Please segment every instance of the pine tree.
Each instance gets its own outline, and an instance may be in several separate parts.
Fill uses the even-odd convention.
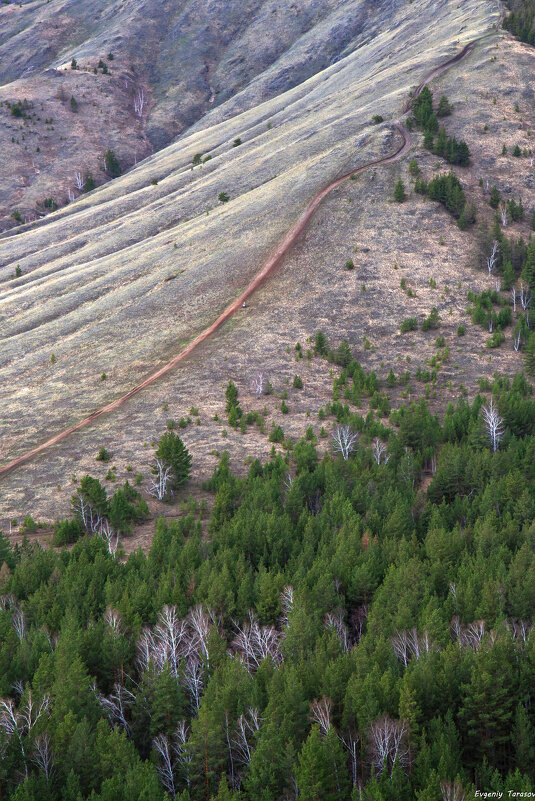
[[[437,112],[437,117],[442,117],[450,115],[452,111],[452,108],[446,96],[442,95],[439,101]]]
[[[406,199],[406,195],[404,185],[401,178],[399,178],[395,185],[394,194],[394,198],[396,202],[401,203]]]
[[[501,200],[501,196],[499,191],[495,185],[490,192],[489,203],[492,208],[497,209],[499,205]]]
[[[515,759],[517,766],[520,770],[530,769],[533,777],[533,766],[535,766],[535,735],[533,727],[529,719],[523,704],[519,703],[516,709],[513,729],[511,738],[515,751]]]
[[[299,791],[299,798],[303,801],[335,801],[339,799],[344,799],[347,788],[347,771],[343,765],[344,756],[339,742],[335,742],[334,731],[329,739],[322,739],[318,725],[314,725],[300,752],[295,769],[296,780]]]
[[[158,444],[158,448],[156,452],[156,457],[171,468],[173,477],[172,485],[172,489],[176,490],[187,481],[190,475],[192,457],[182,441],[174,431],[166,431],[161,437]]]
[[[105,164],[107,173],[113,178],[118,177],[121,173],[121,168],[118,160],[114,152],[109,148],[104,155]]]

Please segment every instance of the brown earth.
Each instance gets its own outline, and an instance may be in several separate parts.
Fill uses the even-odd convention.
[[[75,173],[91,174],[99,185],[108,180],[102,156],[111,147],[125,171],[154,151],[161,149],[216,107],[223,120],[260,104],[299,84],[354,51],[380,28],[385,15],[401,3],[393,0],[378,9],[374,0],[299,0],[299,4],[274,0],[140,0],[54,0],[49,4],[37,0],[0,4],[0,230],[16,225],[10,215],[15,209],[26,222],[46,213],[43,201],[52,197],[58,206],[64,206],[70,193],[80,195],[75,186]],[[33,105],[24,119],[13,118],[9,104],[25,99]],[[145,102],[141,113],[135,114],[134,99],[142,91]],[[76,114],[71,111],[71,96],[78,102]],[[70,69],[73,57],[78,69]]]
[[[193,134],[187,150],[182,143],[158,154],[130,174],[1,244],[15,251],[6,272],[21,263],[23,278],[6,281],[2,304],[12,312],[3,318],[11,327],[3,342],[4,364],[3,409],[4,454],[15,457],[43,439],[42,431],[61,430],[107,400],[114,401],[135,384],[133,366],[147,376],[209,325],[240,292],[321,187],[348,171],[396,149],[387,129],[363,122],[378,111],[391,122],[406,102],[408,91],[394,88],[404,69],[392,61],[383,71],[377,55],[381,48],[392,55],[392,40],[375,41],[366,63],[374,66],[374,89],[383,88],[382,100],[366,94],[362,59],[355,64],[361,105],[353,103],[352,128],[335,125],[344,107],[344,94],[319,82],[268,109],[283,118],[277,137],[264,124],[253,143],[226,150],[216,143],[259,126],[255,113]],[[104,478],[107,468],[94,460],[100,444],[110,449],[118,482],[141,471],[145,493],[153,443],[171,420],[187,415],[191,406],[198,406],[200,422],[179,431],[195,459],[191,490],[196,493],[217,462],[217,452],[229,449],[234,469],[243,470],[251,457],[267,458],[272,444],[253,427],[242,435],[212,417],[224,418],[224,387],[229,378],[236,381],[245,410],[266,406],[266,432],[274,420],[292,437],[301,436],[309,424],[319,434],[318,410],[330,397],[330,364],[318,359],[295,361],[294,346],[322,328],[334,345],[347,336],[357,359],[384,379],[392,365],[396,375],[410,369],[411,382],[390,392],[394,405],[422,395],[426,388],[413,375],[433,357],[435,336],[443,334],[451,352],[439,375],[434,402],[438,412],[465,387],[470,396],[477,392],[477,379],[496,370],[510,373],[521,367],[521,356],[512,350],[510,328],[504,346],[491,352],[484,346],[488,333],[472,325],[466,314],[468,288],[478,292],[489,284],[479,247],[485,231],[461,232],[441,207],[412,194],[404,204],[391,203],[393,185],[400,175],[409,188],[408,159],[415,156],[426,178],[447,166],[421,148],[421,135],[415,135],[415,144],[403,162],[383,165],[335,188],[316,211],[310,223],[274,274],[257,290],[246,309],[240,310],[179,367],[117,409],[3,478],[0,488],[1,521],[29,513],[48,521],[67,513],[74,475],[92,474]],[[522,195],[528,216],[535,204],[529,160],[500,155],[502,143],[529,146],[532,127],[529,80],[534,51],[495,32],[431,85],[436,95],[447,94],[455,111],[446,121],[448,132],[467,140],[473,155],[471,167],[457,170],[469,196],[477,202],[480,223],[493,217],[480,176],[509,196]],[[413,46],[398,54],[412,65],[406,82],[414,90],[426,72],[461,50],[467,43],[451,32],[449,45],[425,43],[421,30]],[[206,198],[207,186],[212,195],[226,189],[232,201],[210,212],[202,227],[200,210],[173,228],[147,236],[149,225],[164,224],[172,201],[185,206]],[[101,276],[110,294],[98,329],[85,315],[100,302],[84,295],[86,275]],[[283,416],[277,396],[256,399],[249,385],[253,372],[261,366],[270,376],[278,395],[287,390],[290,413]],[[398,325],[405,316],[424,317],[434,305],[442,315],[439,332],[400,334]],[[199,146],[202,140],[214,143],[217,163],[189,170],[186,155],[211,148]],[[159,300],[154,306],[140,304],[145,292],[131,292],[144,266]],[[440,4],[449,25],[482,5]],[[324,125],[299,127],[314,100]],[[471,38],[493,27],[488,16],[465,28]],[[111,253],[111,243],[123,233],[138,242]],[[118,325],[119,293],[129,287],[123,325]],[[180,297],[188,299],[172,331],[173,304]],[[273,167],[278,160],[277,179],[258,181],[263,169]],[[155,503],[154,513],[177,514],[179,509]],[[523,223],[508,228],[527,237],[530,227]],[[304,380],[302,391],[290,386],[295,372]],[[336,84],[348,94],[349,71]],[[415,3],[423,25],[427,3]],[[400,287],[401,276],[414,291],[412,298]],[[210,269],[202,269],[203,254],[211,254]],[[82,301],[65,314],[71,296]],[[172,178],[178,184],[173,195],[165,185]],[[356,263],[354,271],[343,269],[348,257]],[[223,171],[223,180],[214,180],[214,166]],[[466,336],[456,337],[459,324],[466,325]],[[353,144],[356,136],[361,140],[357,159]],[[109,233],[103,220],[117,220]],[[300,152],[299,137],[310,136]],[[59,358],[50,366],[51,351]]]

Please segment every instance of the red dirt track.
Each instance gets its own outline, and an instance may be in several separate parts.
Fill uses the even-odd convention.
[[[97,410],[77,423],[55,435],[46,441],[11,461],[0,468],[0,477],[26,462],[48,448],[60,442],[76,431],[92,423],[100,417],[114,411],[135,395],[175,368],[178,364],[189,356],[195,348],[217,331],[223,323],[229,319],[255,291],[277,266],[295,242],[324,198],[335,188],[348,179],[350,175],[356,175],[368,169],[397,160],[409,150],[412,142],[410,134],[397,120],[392,126],[402,135],[403,144],[392,154],[383,158],[369,162],[332,182],[315,196],[302,214],[271,254],[262,268],[238,298],[232,302],[214,322],[197,336],[190,344],[162,367],[121,397]],[[463,50],[430,73],[428,77],[418,86],[413,96],[417,97],[426,84],[470,53],[476,43],[472,42],[465,46]]]

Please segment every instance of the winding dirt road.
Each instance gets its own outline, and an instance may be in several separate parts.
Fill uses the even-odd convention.
[[[168,373],[189,356],[195,348],[215,333],[242,305],[274,270],[295,242],[324,198],[334,189],[350,177],[377,166],[398,160],[408,151],[412,143],[411,136],[399,120],[392,125],[402,135],[403,143],[393,154],[377,160],[371,161],[333,181],[316,195],[270,256],[261,269],[238,298],[231,303],[216,320],[170,361],[124,395],[52,437],[45,442],[21,455],[0,468],[0,477],[11,471],[85,426],[89,425],[99,418],[116,410],[135,395]],[[456,55],[432,71],[414,92],[413,97],[417,97],[429,82],[470,53],[478,40],[468,44]]]

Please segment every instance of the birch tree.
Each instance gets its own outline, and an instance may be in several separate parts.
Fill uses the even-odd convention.
[[[498,411],[494,404],[494,400],[491,398],[490,404],[482,406],[482,412],[485,429],[491,444],[491,450],[496,453],[505,432],[504,422],[503,418],[499,415]]]
[[[499,244],[497,240],[493,240],[490,253],[486,260],[487,267],[489,276],[491,275],[496,265],[498,258],[499,248]]]
[[[333,451],[336,453],[340,453],[345,461],[347,461],[351,453],[355,450],[358,439],[357,434],[353,431],[349,425],[341,425],[336,428],[332,435],[333,443]]]
[[[389,769],[391,776],[396,759],[403,768],[409,764],[409,753],[407,739],[407,723],[394,720],[387,715],[385,715],[369,727],[369,753],[370,761],[377,775],[381,775],[385,769]]]

